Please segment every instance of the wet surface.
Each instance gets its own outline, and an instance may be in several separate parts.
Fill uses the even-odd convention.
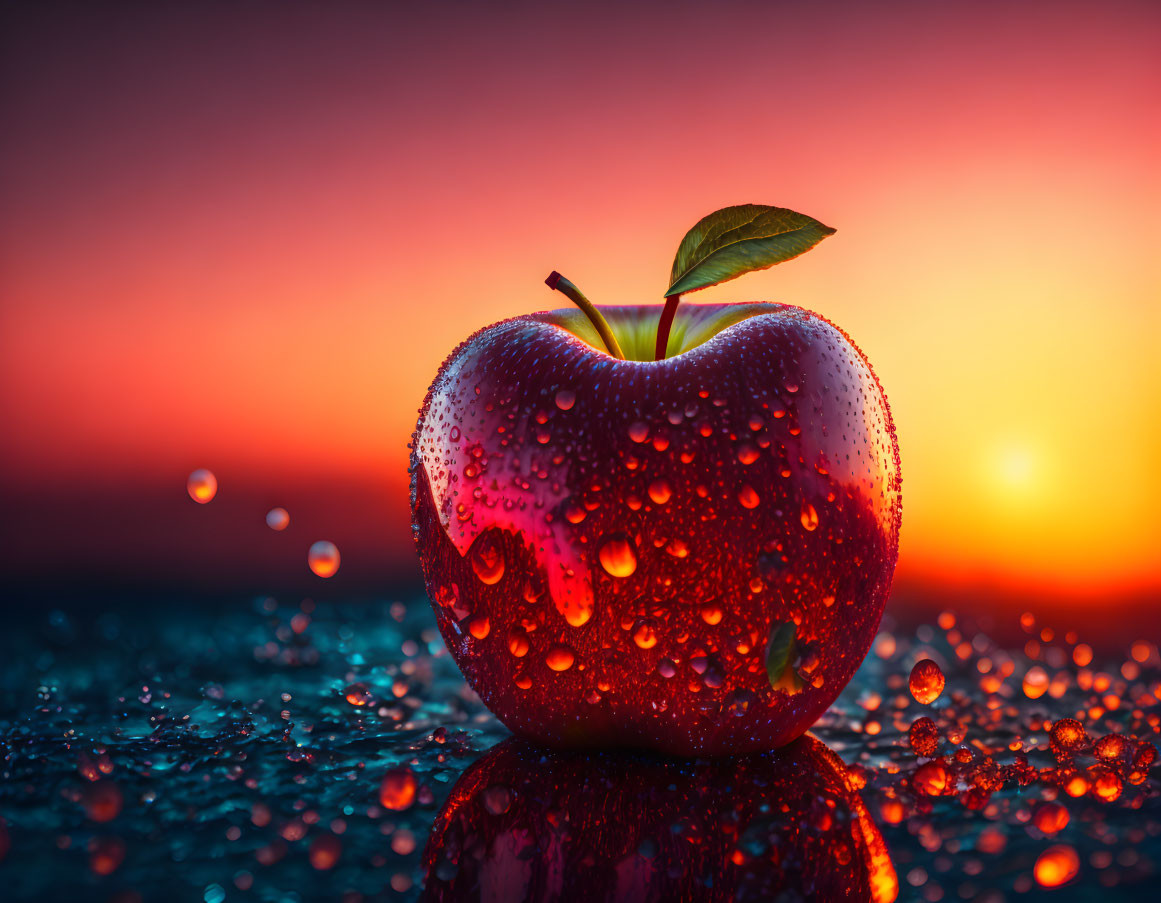
[[[8,631],[0,642],[0,875],[7,899],[184,900],[413,900],[425,892],[441,899],[477,899],[505,849],[519,854],[521,876],[552,875],[552,864],[611,859],[626,882],[518,884],[605,900],[620,886],[655,894],[668,879],[694,899],[770,898],[775,886],[789,899],[875,893],[887,899],[897,875],[900,900],[1152,899],[1161,863],[1161,801],[1153,758],[1161,712],[1161,667],[1155,645],[1139,640],[1119,660],[1096,660],[1079,637],[1056,635],[1027,618],[1025,648],[1004,651],[948,614],[912,633],[884,625],[865,664],[813,733],[848,766],[819,770],[801,748],[725,766],[640,756],[560,755],[516,743],[468,689],[443,645],[426,601],[345,606],[260,600],[227,613],[158,606],[146,614],[51,615]],[[823,886],[810,831],[849,847],[847,880]],[[934,661],[947,682],[931,705],[918,703],[908,682],[913,668],[923,658]],[[657,799],[651,828],[627,816],[623,790],[632,782],[634,799]],[[894,864],[891,879],[867,852],[880,834]],[[693,821],[677,812],[684,800],[701,814]]]

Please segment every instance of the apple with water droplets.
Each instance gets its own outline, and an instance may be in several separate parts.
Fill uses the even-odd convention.
[[[514,317],[471,335],[443,364],[424,402],[411,448],[412,523],[423,573],[442,636],[472,688],[510,730],[550,745],[649,748],[677,755],[728,755],[784,745],[802,734],[837,697],[871,647],[889,591],[897,555],[901,509],[899,452],[887,400],[865,356],[842,331],[817,314],[781,303],[679,304],[681,295],[796,256],[835,231],[808,217],[777,207],[745,205],[712,213],[692,228],[679,246],[664,307],[594,307],[572,283],[553,272],[548,281],[577,307]]]

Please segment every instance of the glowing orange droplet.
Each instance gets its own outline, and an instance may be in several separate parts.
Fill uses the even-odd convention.
[[[1077,645],[1073,651],[1073,659],[1076,665],[1080,667],[1084,667],[1090,664],[1093,659],[1093,650],[1089,645],[1081,643]]]
[[[1034,866],[1034,875],[1037,882],[1044,887],[1055,887],[1063,885],[1074,878],[1079,870],[1079,857],[1072,847],[1060,845],[1050,847],[1040,854]]]
[[[624,578],[633,574],[637,567],[637,558],[633,546],[626,536],[618,534],[606,539],[599,551],[599,559],[606,572],[614,577]]]
[[[1035,827],[1046,834],[1054,834],[1066,827],[1069,822],[1070,817],[1067,809],[1059,803],[1048,802],[1042,804],[1036,809],[1032,820]]]
[[[576,399],[576,395],[574,391],[566,389],[560,389],[555,396],[555,402],[557,407],[563,411],[568,411],[574,406]]]
[[[642,649],[649,649],[657,644],[657,634],[652,624],[648,621],[642,620],[637,625],[633,633],[633,638],[636,645]]]
[[[1118,799],[1123,791],[1123,782],[1117,774],[1110,770],[1102,769],[1092,783],[1092,791],[1097,797],[1106,802],[1112,802]]]
[[[643,443],[647,440],[649,433],[648,427],[644,422],[633,422],[629,429],[629,435],[631,440],[637,443]]]
[[[110,821],[120,813],[122,808],[123,799],[120,789],[111,781],[105,780],[94,783],[85,790],[83,800],[86,816],[93,821],[102,823]]]
[[[912,724],[909,730],[909,743],[914,753],[919,756],[928,757],[934,756],[937,751],[940,737],[938,729],[932,719],[927,717],[921,717]]]
[[[804,503],[801,509],[800,519],[803,527],[808,531],[813,531],[818,527],[819,521],[819,516],[814,506],[809,503]]]
[[[502,549],[494,536],[489,533],[485,533],[478,538],[473,547],[470,560],[473,570],[480,581],[487,585],[493,585],[497,583],[503,578],[506,567]]]
[[[563,645],[558,645],[549,650],[545,660],[548,667],[555,671],[560,672],[570,669],[574,663],[575,659],[575,654],[571,648]]]
[[[670,485],[665,479],[659,479],[652,482],[648,489],[648,493],[652,501],[656,504],[661,505],[667,503],[673,493]]]
[[[379,793],[379,799],[382,806],[393,811],[402,811],[411,807],[415,800],[417,789],[417,781],[415,776],[408,768],[397,768],[387,771],[381,783]]]
[[[737,452],[737,456],[740,463],[744,465],[749,465],[758,460],[759,454],[758,448],[752,443],[746,442],[739,445]]]
[[[214,498],[217,492],[218,484],[215,476],[209,469],[199,468],[190,474],[187,481],[187,492],[194,501],[200,504],[206,504]]]
[[[945,685],[945,677],[937,663],[930,659],[923,659],[916,663],[911,672],[909,680],[909,689],[914,699],[921,704],[928,705],[935,701],[941,694]]]
[[[469,623],[469,631],[473,637],[480,640],[484,639],[490,634],[490,622],[488,618],[484,616],[474,616]]]
[[[358,707],[367,706],[373,699],[371,692],[363,683],[353,683],[346,687],[344,691],[344,697],[349,704]]]
[[[1067,757],[1083,748],[1088,742],[1087,732],[1081,722],[1070,718],[1064,718],[1055,723],[1050,732],[1050,746],[1054,753],[1061,757]]]
[[[747,484],[742,487],[739,493],[738,498],[740,503],[744,508],[751,509],[756,508],[760,503],[760,498],[757,492]]]
[[[921,765],[916,771],[912,779],[912,784],[917,792],[931,796],[939,796],[949,788],[949,775],[946,768],[938,760]]]
[[[318,541],[311,545],[308,554],[308,565],[311,571],[321,578],[328,578],[332,576],[338,571],[340,564],[340,556],[339,551],[333,543],[328,541]]]
[[[722,608],[715,603],[708,603],[700,607],[699,612],[704,622],[709,625],[715,625],[721,622],[724,616],[724,612]]]
[[[1023,681],[1023,690],[1026,696],[1030,699],[1036,699],[1042,696],[1048,688],[1049,680],[1048,676],[1044,669],[1038,666],[1033,666],[1026,674]]]

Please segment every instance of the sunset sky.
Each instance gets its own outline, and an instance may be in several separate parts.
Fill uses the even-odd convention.
[[[844,328],[870,357],[892,403],[902,451],[905,501],[899,581],[934,587],[993,586],[1088,601],[1161,590],[1161,7],[1154,3],[681,4],[442,4],[427,10],[376,4],[28,6],[3,23],[0,169],[0,488],[7,576],[18,580],[167,578],[246,588],[305,576],[305,547],[320,537],[338,542],[351,586],[415,576],[406,502],[406,445],[425,391],[441,360],[470,332],[509,315],[561,305],[542,282],[556,268],[599,304],[660,303],[675,248],[687,228],[713,208],[747,202],[793,207],[839,230],[804,258],[701,293],[694,300],[780,300],[817,310]],[[184,495],[185,475],[199,466],[218,474],[220,497],[203,508]],[[275,535],[261,521],[274,503],[291,510],[291,530]]]

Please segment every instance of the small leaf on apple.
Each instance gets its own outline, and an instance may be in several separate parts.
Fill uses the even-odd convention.
[[[791,259],[807,251],[836,230],[810,217],[785,208],[752,204],[723,208],[703,218],[683,238],[673,264],[670,287],[664,292],[667,297],[711,286]]]
[[[771,627],[771,632],[766,654],[766,669],[771,686],[776,690],[781,689],[792,695],[799,692],[804,684],[793,668],[794,661],[797,656],[796,631],[797,627],[794,621],[789,622],[774,622]]]

